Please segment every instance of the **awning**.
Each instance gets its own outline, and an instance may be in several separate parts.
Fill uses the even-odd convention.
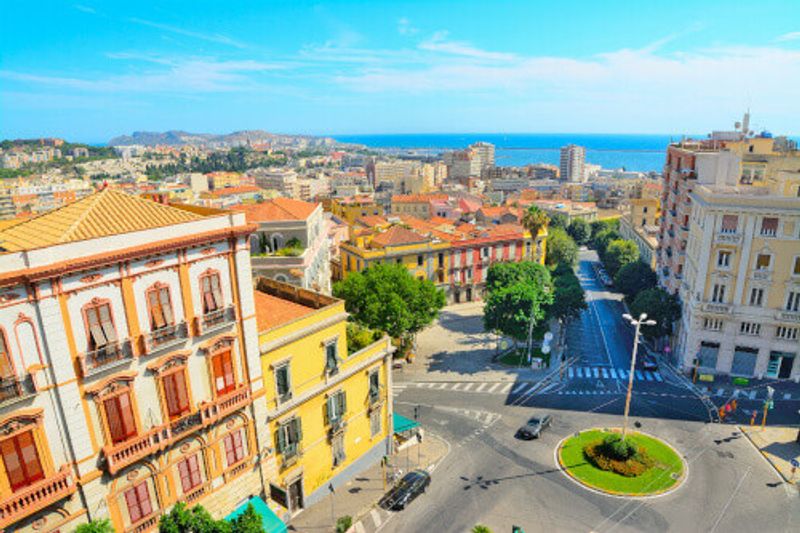
[[[240,506],[225,518],[229,523],[242,514],[243,514],[248,505],[252,504],[257,514],[261,517],[263,526],[265,533],[287,533],[287,527],[260,497],[253,497]]]
[[[403,433],[407,431],[411,430],[419,426],[419,423],[415,421],[401,415],[397,413],[393,413],[393,424],[395,433]]]

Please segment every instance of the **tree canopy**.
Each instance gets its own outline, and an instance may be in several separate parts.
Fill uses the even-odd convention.
[[[404,265],[392,264],[375,264],[362,272],[352,273],[344,280],[334,284],[333,291],[334,295],[345,300],[345,306],[352,319],[371,329],[382,331],[397,339],[406,339],[432,323],[446,302],[444,292],[428,280],[420,280],[413,277]]]
[[[600,232],[611,230],[617,232],[619,228],[619,219],[605,219],[603,220],[598,220],[591,222],[590,226],[591,232],[591,238],[593,241]]]
[[[672,330],[672,324],[680,318],[681,308],[677,296],[671,295],[661,288],[651,288],[639,292],[630,305],[630,309],[633,316],[639,316],[642,312],[647,313],[649,319],[653,319],[658,323],[654,326],[642,326],[642,334],[649,338],[658,338],[670,334]]]
[[[538,207],[534,205],[530,205],[523,215],[521,222],[524,228],[530,232],[532,237],[535,239],[541,229],[547,226],[550,220],[547,214]]]
[[[616,276],[617,272],[624,266],[628,264],[639,260],[640,252],[637,246],[633,241],[622,239],[618,239],[610,242],[607,247],[603,257],[606,269],[611,276]]]
[[[591,236],[591,229],[589,224],[585,219],[577,218],[571,222],[567,228],[567,232],[574,240],[579,245],[587,245]]]
[[[484,308],[484,325],[487,330],[497,330],[519,341],[527,339],[531,315],[536,323],[544,319],[546,306],[552,303],[554,289],[549,271],[540,264],[528,261],[517,263],[496,263],[489,268],[486,285],[487,293]]]
[[[616,288],[625,295],[626,299],[630,302],[640,292],[647,289],[655,287],[657,283],[657,276],[650,266],[641,261],[634,261],[621,267],[614,278]]]
[[[546,247],[546,263],[551,266],[562,264],[566,264],[572,266],[576,264],[578,256],[578,247],[574,240],[570,237],[564,229],[560,228],[550,228],[548,235]]]
[[[552,273],[554,285],[554,297],[552,302],[549,306],[547,312],[548,317],[564,320],[568,320],[577,317],[583,309],[587,309],[587,304],[585,298],[585,293],[572,267],[563,263],[557,267]]]
[[[161,516],[159,523],[159,533],[264,533],[261,519],[253,506],[249,504],[243,513],[230,522],[223,520],[215,520],[206,509],[200,505],[190,508],[183,502],[178,502],[169,513]]]
[[[75,533],[114,533],[114,529],[109,519],[101,519],[103,520],[98,520],[87,523],[81,524],[76,528]]]
[[[569,219],[566,214],[560,213],[555,213],[549,216],[549,228],[559,228],[566,229],[569,224]]]
[[[614,240],[620,239],[620,235],[616,230],[610,229],[603,229],[592,238],[592,245],[598,253],[601,259],[603,258],[608,244]]]

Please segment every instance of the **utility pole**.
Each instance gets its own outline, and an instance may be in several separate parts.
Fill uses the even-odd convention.
[[[640,331],[640,325],[646,325],[651,326],[656,324],[656,320],[647,320],[647,314],[643,312],[637,320],[630,315],[626,313],[623,318],[635,326],[635,333],[630,366],[629,379],[625,403],[622,436],[623,442],[626,436],[631,398],[636,359],[637,355]]]
[[[764,402],[761,429],[763,431],[765,427],[766,423],[767,415],[768,410],[772,404],[775,389],[767,385],[767,391],[768,395]]]

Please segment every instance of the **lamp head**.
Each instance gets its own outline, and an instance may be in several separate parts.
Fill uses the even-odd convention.
[[[633,319],[631,315],[627,313],[626,313],[622,315],[623,318],[628,321],[633,321]]]
[[[640,314],[639,320],[642,321],[646,320],[647,318],[647,313],[644,313],[644,312]]]
[[[648,326],[653,326],[657,324],[657,322],[656,321],[651,319],[644,322],[641,324]]]

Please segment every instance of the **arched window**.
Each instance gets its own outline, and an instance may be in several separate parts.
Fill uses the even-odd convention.
[[[283,274],[276,274],[274,277],[275,280],[281,282],[287,282],[288,280],[287,276]]]
[[[283,234],[277,233],[271,235],[270,240],[270,244],[272,252],[274,252],[284,247],[284,239]]]
[[[15,372],[11,354],[9,348],[6,335],[4,330],[0,329],[0,379],[9,378],[15,375]]]

